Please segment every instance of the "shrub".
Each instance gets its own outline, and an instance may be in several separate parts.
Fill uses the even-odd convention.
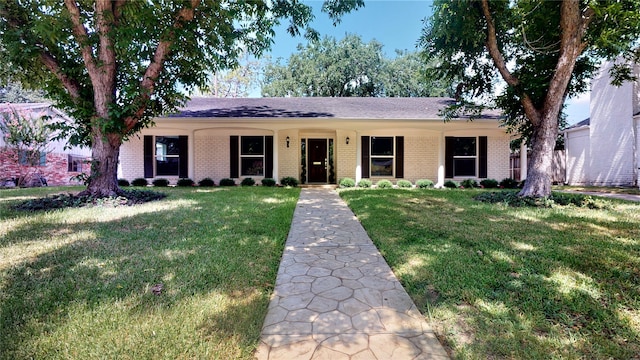
[[[372,185],[372,181],[368,179],[362,179],[358,182],[357,186],[361,188],[370,188]]]
[[[283,177],[280,181],[281,185],[285,186],[296,187],[298,186],[298,181],[296,178],[292,177]]]
[[[421,179],[416,181],[416,187],[423,189],[426,188],[430,188],[434,187],[434,182],[430,180],[426,179]]]
[[[511,178],[506,178],[501,181],[500,180],[499,186],[503,188],[511,189],[519,187],[518,186],[518,181],[515,180]]]
[[[148,184],[148,181],[144,178],[135,178],[131,183],[131,185],[140,187],[149,185]]]
[[[122,187],[126,187],[130,186],[130,184],[128,180],[124,179],[119,179],[117,180],[118,186]]]
[[[241,186],[254,186],[255,184],[255,180],[253,178],[249,177],[245,178],[241,181]]]
[[[215,181],[208,177],[203,179],[198,182],[198,185],[202,187],[211,187],[215,186]]]
[[[186,178],[182,178],[177,181],[177,186],[182,187],[190,187],[195,185],[195,183],[192,179]]]
[[[169,184],[169,180],[162,178],[157,178],[152,181],[153,186],[158,187],[167,187]]]
[[[403,180],[398,180],[396,184],[398,187],[399,188],[412,188],[413,185],[412,184],[409,180],[401,179]]]
[[[447,188],[451,188],[454,189],[459,188],[460,184],[457,182],[452,180],[448,180],[442,185]]]
[[[484,188],[488,188],[486,189],[493,188],[497,188],[499,184],[497,180],[493,179],[485,179],[481,181],[480,180],[480,185]]]
[[[350,188],[355,187],[355,181],[352,179],[347,177],[342,179],[339,182],[339,186],[342,188]]]
[[[219,185],[222,186],[235,186],[236,184],[234,180],[229,178],[223,178],[222,180],[221,178]]]
[[[519,197],[517,191],[500,191],[498,192],[485,192],[475,197],[476,200],[489,203],[499,203],[513,207],[545,207],[572,206],[595,209],[608,209],[612,206],[611,202],[601,199],[594,198],[590,196],[581,194],[552,193],[551,196],[543,198],[525,197]]]
[[[389,189],[393,188],[393,184],[388,180],[383,180],[385,179],[378,181],[376,184],[377,188],[382,189]]]
[[[474,179],[466,179],[461,182],[461,186],[464,188],[476,188],[479,186],[476,180]]]
[[[261,181],[261,183],[263,186],[272,187],[276,185],[276,180],[272,178],[263,178]]]

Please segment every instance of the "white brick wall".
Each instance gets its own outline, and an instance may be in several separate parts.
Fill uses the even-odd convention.
[[[340,181],[340,179],[347,177],[355,180],[356,178],[357,150],[360,145],[356,132],[350,131],[338,130],[336,138],[334,151],[337,157],[336,168],[336,181]],[[349,145],[346,144],[346,137],[349,137]]]
[[[489,136],[487,140],[487,174],[488,178],[500,181],[505,178],[508,178],[510,173],[509,164],[510,144],[510,140],[509,136],[505,134],[504,136]]]
[[[427,136],[418,137],[414,136],[405,136],[404,161],[404,178],[414,183],[420,179],[427,179],[437,182],[439,139],[437,136]]]
[[[228,178],[230,174],[230,134],[216,135],[203,134],[201,135],[195,135],[195,141],[194,146],[195,150],[194,158],[195,162],[194,177],[196,182],[208,177],[214,180],[217,185],[222,178]]]

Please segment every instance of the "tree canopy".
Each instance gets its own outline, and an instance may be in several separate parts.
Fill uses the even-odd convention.
[[[460,82],[457,88],[462,96],[458,105],[462,109],[465,101],[482,101],[484,105],[501,107],[505,112],[507,128],[529,139],[531,150],[527,181],[520,195],[540,197],[549,195],[551,190],[551,158],[561,121],[561,113],[565,100],[588,89],[588,82],[601,59],[622,56],[631,56],[640,36],[640,1],[597,1],[575,0],[553,1],[487,1],[439,1],[435,1],[433,15],[426,23],[420,43],[425,61],[432,62],[442,59],[430,72],[444,79],[455,79]],[[624,62],[616,68],[619,81],[628,78],[629,71]]]
[[[421,96],[441,96],[447,93],[447,87],[436,81],[432,82],[422,75],[423,64],[417,53],[397,51],[394,59],[386,58],[383,51],[383,45],[375,40],[365,43],[360,36],[351,34],[339,41],[328,36],[317,42],[310,42],[304,46],[299,45],[297,52],[291,55],[285,63],[279,61],[268,64],[265,68],[262,87],[262,95],[279,97],[286,96],[364,97],[379,96],[410,97]]]
[[[91,145],[93,159],[87,192],[97,195],[112,195],[119,192],[116,179],[120,143],[150,124],[153,116],[173,111],[186,100],[185,90],[190,92],[197,87],[206,87],[207,74],[233,66],[241,53],[259,54],[271,44],[274,26],[284,20],[289,22],[288,31],[293,34],[304,32],[308,38],[317,37],[317,33],[307,27],[312,17],[311,7],[298,1],[263,1],[165,0],[153,1],[101,0],[87,1],[69,0],[54,2],[43,0],[0,0],[0,61],[3,65],[3,75],[11,77],[32,88],[41,88],[56,105],[67,112],[76,122],[60,124],[59,128],[70,134],[72,143]],[[363,5],[363,0],[326,0],[322,6],[336,22],[340,15]]]

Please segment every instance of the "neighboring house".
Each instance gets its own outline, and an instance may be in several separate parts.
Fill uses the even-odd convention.
[[[250,177],[259,182],[263,178],[293,177],[306,184],[332,184],[347,176],[357,181],[369,177],[374,183],[380,179],[406,179],[414,182],[419,179],[429,179],[441,186],[446,179],[489,178],[500,180],[509,176],[509,136],[499,122],[499,113],[493,112],[472,120],[466,118],[444,121],[438,113],[454,100],[441,98],[305,98],[194,98],[178,114],[154,119],[155,127],[146,129],[122,145],[118,177],[131,181],[135,178],[166,178],[174,182],[179,178],[190,178],[196,181],[209,177],[217,183],[224,178],[240,179]]]
[[[89,174],[89,165],[85,163],[90,156],[90,149],[75,147],[65,149],[66,142],[62,141],[53,141],[46,146],[46,153],[41,154],[39,163],[35,165],[35,171],[45,178],[48,186],[79,184],[78,180],[72,179],[83,172]],[[10,104],[0,104],[0,113],[8,112],[14,109],[28,116],[38,117],[47,116],[54,121],[62,119],[69,120],[67,116],[47,103],[12,103]],[[7,151],[4,136],[0,136],[0,180],[18,177],[22,173],[18,168],[22,165],[17,164]]]
[[[600,70],[597,76],[592,80],[591,87],[590,118],[571,126],[564,131],[566,155],[566,183],[570,185],[620,186],[638,186],[640,162],[640,81],[626,82],[620,87],[612,85],[609,73],[613,63],[608,61]],[[634,68],[634,76],[640,76],[640,66],[636,64]]]

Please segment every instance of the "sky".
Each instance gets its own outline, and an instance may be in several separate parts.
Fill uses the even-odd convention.
[[[341,23],[334,27],[327,14],[318,11],[322,5],[322,0],[305,1],[313,7],[315,16],[312,26],[323,37],[328,35],[340,40],[347,34],[359,34],[365,43],[374,39],[383,44],[383,51],[387,57],[395,57],[395,49],[413,51],[417,50],[416,45],[423,28],[423,20],[431,15],[432,0],[365,0],[365,7],[343,16]],[[291,54],[295,52],[298,44],[306,44],[306,40],[302,37],[291,37],[286,31],[286,26],[277,27],[272,49],[264,55],[270,55],[272,60],[280,58],[287,60]],[[589,117],[589,95],[585,94],[568,101],[566,112],[568,116],[568,123],[573,124]]]

